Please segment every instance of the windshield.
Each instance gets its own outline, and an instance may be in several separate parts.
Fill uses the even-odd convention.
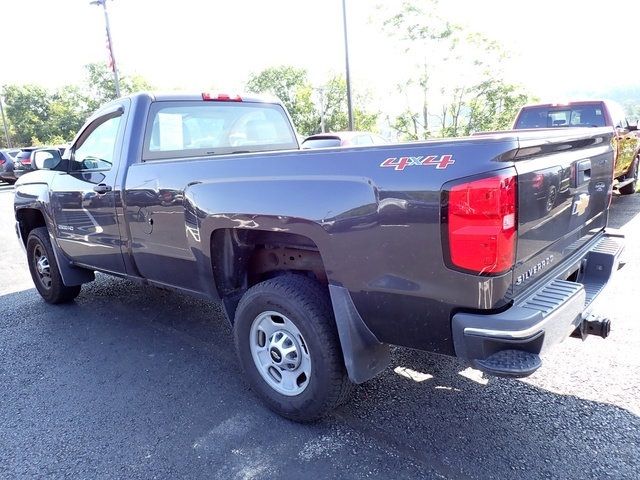
[[[527,107],[522,110],[514,129],[546,128],[563,127],[600,127],[606,125],[603,106],[599,104],[591,104],[589,105],[578,105],[558,107]]]

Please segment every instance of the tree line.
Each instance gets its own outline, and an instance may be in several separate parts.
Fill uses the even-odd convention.
[[[14,85],[5,85],[0,93],[4,102],[10,140],[13,147],[17,147],[64,144],[72,139],[89,115],[100,106],[116,97],[115,88],[112,78],[112,73],[105,64],[87,64],[85,79],[80,85],[67,85],[52,91],[36,84]],[[124,76],[120,83],[122,94],[126,95],[138,91],[151,89],[151,85],[141,76]],[[7,147],[3,133],[0,137],[0,147]]]

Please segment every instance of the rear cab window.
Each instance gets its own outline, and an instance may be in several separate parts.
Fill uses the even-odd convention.
[[[252,102],[176,101],[159,101],[151,105],[144,143],[143,160],[150,160],[193,157],[297,149],[298,145],[296,137],[290,122],[283,108],[276,104]]]
[[[601,127],[606,125],[605,110],[602,104],[578,104],[565,106],[549,107],[542,106],[536,107],[525,107],[521,112],[515,125],[515,129],[547,128],[566,127]]]

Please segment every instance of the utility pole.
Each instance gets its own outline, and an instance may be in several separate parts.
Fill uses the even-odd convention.
[[[1,97],[0,95],[0,113],[2,117],[2,121],[3,123],[5,136],[6,140],[7,148],[11,148],[12,146],[10,140],[10,138],[8,132],[8,128],[4,112],[2,95]]]
[[[115,58],[113,51],[112,39],[110,29],[109,19],[107,9],[106,0],[94,0],[89,2],[92,5],[102,6],[104,11],[107,40],[110,57],[110,65],[109,65],[113,72],[114,76],[115,92],[116,90],[116,97],[121,97],[118,71]]]
[[[353,113],[352,108],[351,92],[350,71],[349,66],[348,43],[347,27],[346,4],[346,0],[342,0],[343,19],[344,35],[345,53],[346,75],[346,90],[347,98],[348,120],[348,125],[350,131],[354,129]]]

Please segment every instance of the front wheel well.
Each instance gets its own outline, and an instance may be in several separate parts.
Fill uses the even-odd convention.
[[[317,245],[310,239],[300,235],[283,232],[276,232],[236,229],[218,229],[211,236],[211,256],[214,280],[218,295],[222,299],[229,318],[233,319],[238,302],[246,290],[261,281],[287,273],[296,273],[313,278],[321,284],[326,286],[328,282],[324,265]]]
[[[25,247],[29,233],[34,229],[40,227],[46,227],[46,224],[44,216],[40,210],[29,208],[21,209],[16,212],[16,219],[18,222],[20,230],[20,234]]]

